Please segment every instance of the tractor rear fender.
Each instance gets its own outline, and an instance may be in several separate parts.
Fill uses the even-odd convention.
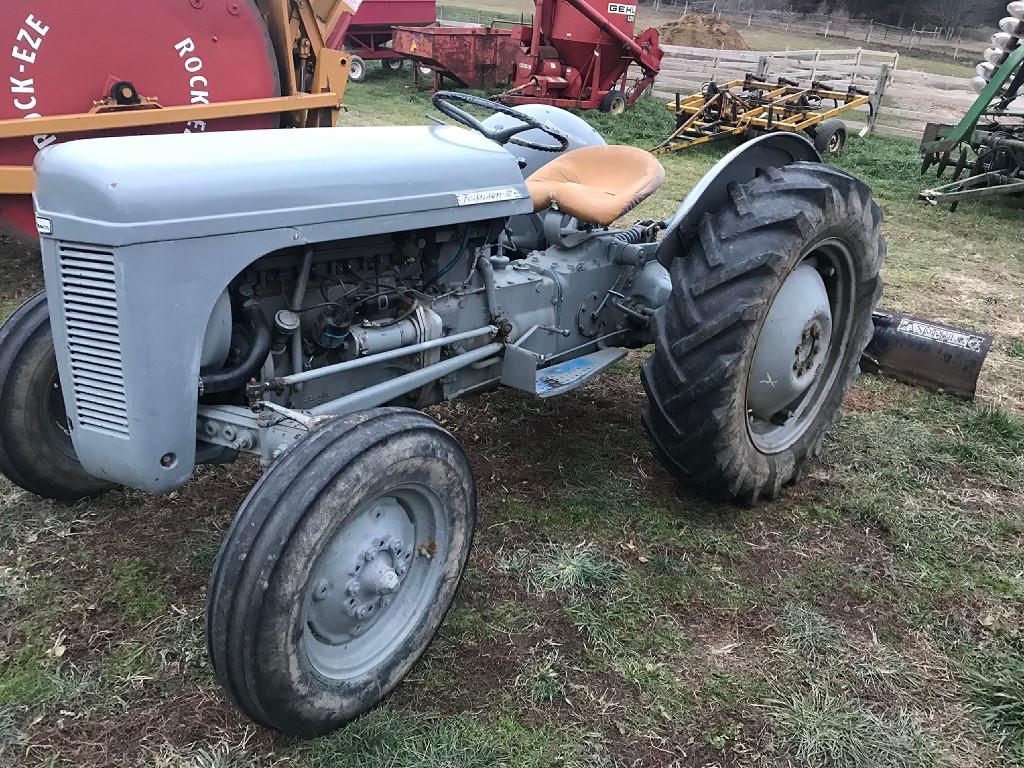
[[[668,230],[658,251],[658,259],[667,269],[678,250],[675,246],[675,238],[687,237],[689,233],[695,231],[704,215],[720,209],[727,203],[730,187],[733,183],[744,184],[753,180],[759,170],[772,167],[779,168],[801,161],[823,162],[821,156],[806,137],[793,133],[770,133],[745,143],[731,152],[716,164],[689,193],[668,224]]]

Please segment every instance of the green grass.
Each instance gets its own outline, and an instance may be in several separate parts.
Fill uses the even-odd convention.
[[[922,723],[904,711],[881,714],[842,693],[813,685],[807,692],[788,693],[782,698],[768,700],[766,707],[780,750],[797,764],[822,768],[932,768],[947,764],[940,747],[927,735]]]
[[[539,704],[549,704],[554,702],[565,695],[567,671],[558,652],[554,651],[546,654],[540,658],[532,661],[524,672],[516,681],[516,685],[525,689],[530,699]]]
[[[794,603],[788,603],[783,606],[777,628],[779,637],[778,646],[782,652],[802,662],[820,660],[836,654],[843,637],[842,631],[825,617],[809,607]]]
[[[967,676],[967,690],[979,713],[981,721],[997,735],[1005,749],[1018,760],[1024,761],[1024,654],[1017,650],[988,651],[977,654],[969,666]]]
[[[304,765],[310,768],[489,768],[498,765],[521,766],[525,768],[546,768],[557,763],[568,766],[581,764],[581,745],[572,743],[565,734],[528,726],[510,717],[480,718],[469,716],[446,718],[396,712],[385,707],[362,718],[348,728],[300,750]]]
[[[110,573],[110,596],[129,620],[142,623],[150,621],[166,611],[168,604],[166,592],[165,579],[159,571],[159,566],[142,558],[134,557],[120,560],[114,563]]]
[[[602,554],[585,544],[570,548],[560,545],[553,545],[542,555],[533,570],[533,581],[540,590],[553,590],[574,592],[579,591],[613,587],[622,578],[622,567],[619,562]]]
[[[438,18],[447,21],[455,21],[479,24],[486,26],[507,26],[511,24],[526,23],[531,24],[533,5],[525,5],[521,11],[515,12],[493,8],[438,4]]]

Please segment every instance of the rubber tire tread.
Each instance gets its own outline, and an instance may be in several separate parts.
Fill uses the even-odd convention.
[[[866,184],[828,165],[803,162],[761,172],[750,184],[731,186],[729,203],[718,213],[705,215],[696,237],[677,232],[670,272],[673,286],[670,301],[655,314],[656,347],[642,369],[642,380],[649,399],[642,417],[657,459],[680,480],[709,498],[753,504],[763,497],[775,498],[783,486],[798,479],[806,463],[819,453],[827,429],[838,419],[843,398],[858,376],[860,356],[873,335],[872,313],[883,291],[879,273],[887,250],[881,231],[882,214]],[[850,341],[837,378],[814,423],[794,445],[779,454],[760,453],[749,436],[745,406],[748,368],[763,321],[779,288],[810,247],[828,236],[850,239],[856,289]]]
[[[36,404],[30,399],[36,395],[48,396],[40,382],[55,373],[56,363],[45,292],[41,292],[26,300],[0,327],[0,472],[18,486],[36,495],[53,500],[70,502],[96,497],[115,487],[114,483],[89,476],[79,462],[43,442],[46,432],[42,425],[34,427],[29,423]]]
[[[817,150],[823,157],[833,155],[837,155],[841,154],[847,143],[849,134],[846,124],[841,120],[837,118],[831,118],[822,122],[816,129],[813,137],[813,141]],[[843,139],[839,149],[836,153],[831,152],[830,145],[832,138],[838,133],[843,133]]]
[[[327,727],[310,727],[307,723],[282,722],[263,704],[252,662],[256,654],[251,646],[260,617],[267,583],[274,577],[259,566],[275,551],[280,551],[308,509],[338,474],[324,473],[315,461],[333,451],[332,464],[342,470],[366,451],[410,430],[427,430],[454,440],[435,420],[414,410],[402,408],[378,408],[339,418],[314,432],[287,450],[253,487],[228,530],[217,557],[210,580],[206,617],[207,647],[215,675],[234,704],[251,719],[267,727],[301,736],[320,736],[342,723],[334,723]],[[476,516],[473,505],[468,547],[472,547],[472,523]],[[281,507],[285,501],[297,514]]]

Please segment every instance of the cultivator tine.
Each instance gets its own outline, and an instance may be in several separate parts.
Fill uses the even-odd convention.
[[[948,151],[941,154],[939,159],[936,173],[939,178],[943,177],[944,173],[951,163],[951,152]]]
[[[924,154],[921,171],[922,176],[926,175],[929,170],[936,162],[936,154],[929,152]]]
[[[875,334],[862,359],[862,368],[868,372],[890,376],[900,381],[969,400],[974,399],[980,374],[993,342],[993,337],[879,309],[873,315]]]
[[[969,162],[968,153],[966,148],[962,148],[959,159],[957,163],[953,178],[954,181],[959,181],[969,166]]]

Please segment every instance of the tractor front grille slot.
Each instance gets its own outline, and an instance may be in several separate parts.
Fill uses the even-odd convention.
[[[61,290],[78,424],[126,439],[129,435],[128,413],[119,329],[116,272],[113,252],[99,247],[75,244],[60,244],[59,251]]]

